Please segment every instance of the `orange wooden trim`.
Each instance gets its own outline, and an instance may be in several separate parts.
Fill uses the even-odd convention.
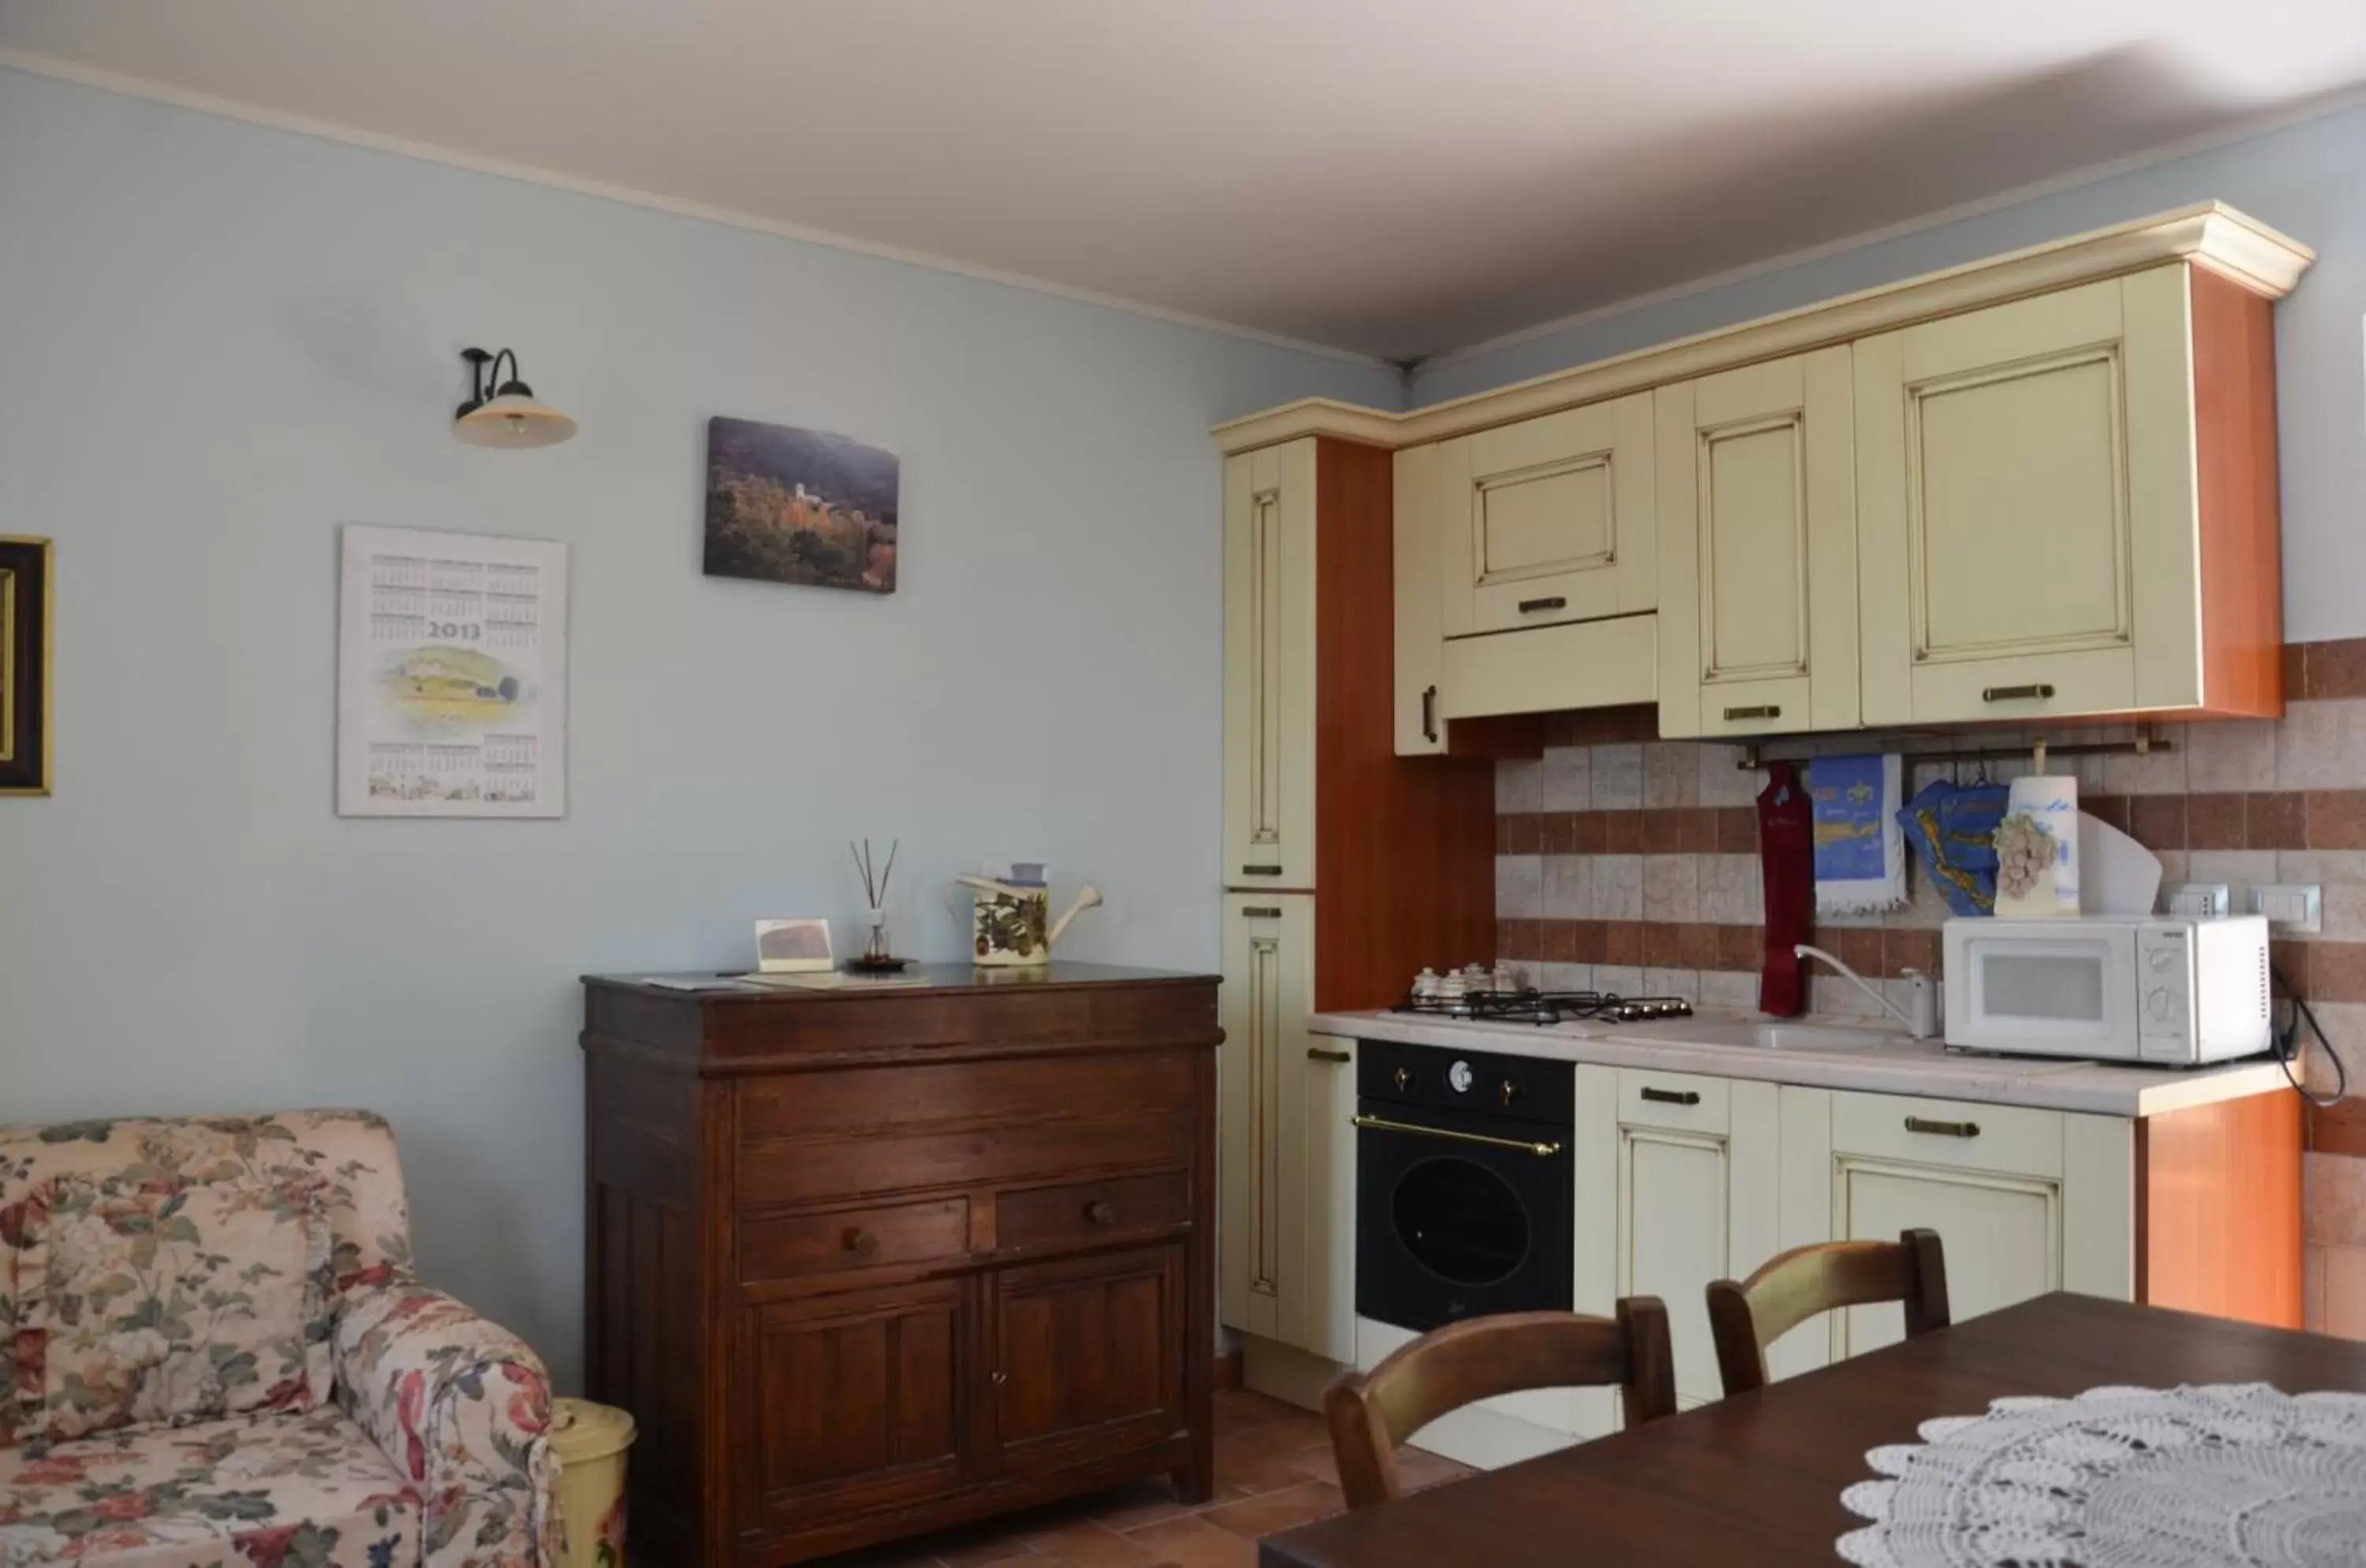
[[[2218,274],[2190,268],[2203,610],[2204,710],[2214,715],[2281,717],[2284,705],[2273,304]]]
[[[2137,1124],[2137,1301],[2275,1326],[2302,1327],[2302,1102],[2295,1094],[2270,1093],[2142,1119]]]
[[[1488,757],[1397,757],[1393,751],[1393,464],[1386,451],[1326,438],[1316,450],[1316,777],[1314,1007],[1324,1011],[1381,1007],[1399,999],[1422,967],[1495,959],[1493,766]]]

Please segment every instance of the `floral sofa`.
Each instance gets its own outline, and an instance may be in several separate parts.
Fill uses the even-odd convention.
[[[366,1111],[308,1111],[265,1115],[0,1126],[0,1568],[62,1562],[131,1568],[547,1568],[561,1551],[546,1371],[526,1345],[412,1275],[405,1196],[390,1127]]]

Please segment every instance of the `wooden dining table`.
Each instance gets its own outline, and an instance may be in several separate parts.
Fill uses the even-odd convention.
[[[1264,1539],[1260,1568],[1657,1568],[1834,1563],[1837,1538],[1865,1524],[1841,1504],[1843,1489],[1876,1476],[1865,1458],[1871,1449],[1917,1441],[1920,1424],[1936,1416],[1981,1415],[1998,1396],[2072,1395],[2106,1384],[2159,1388],[2188,1384],[2265,1382],[2290,1393],[2329,1389],[2366,1393],[2366,1344],[2058,1292],[1571,1449]]]

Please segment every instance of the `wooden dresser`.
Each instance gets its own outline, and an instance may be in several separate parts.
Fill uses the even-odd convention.
[[[928,966],[921,987],[851,993],[683,993],[625,978],[586,978],[586,1351],[588,1393],[637,1417],[629,1502],[637,1559],[707,1567],[793,1562],[1166,1472],[1193,1502],[1211,1493],[1216,977],[1060,963],[1036,971]]]

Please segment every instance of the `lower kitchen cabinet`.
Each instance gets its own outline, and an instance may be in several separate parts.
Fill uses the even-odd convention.
[[[1313,896],[1239,894],[1224,899],[1220,1019],[1226,1036],[1220,1061],[1223,1204],[1219,1275],[1222,1322],[1234,1328],[1345,1364],[1355,1360],[1354,1255],[1356,1066],[1354,1043],[1309,1032],[1314,942]]]
[[[1065,1469],[1100,1446],[1154,1440],[1181,1421],[1185,1395],[1183,1284],[1188,1269],[1184,1243],[1169,1242],[1132,1250],[998,1270],[995,1275],[997,1355],[993,1378],[1001,1466],[1012,1476]]]

